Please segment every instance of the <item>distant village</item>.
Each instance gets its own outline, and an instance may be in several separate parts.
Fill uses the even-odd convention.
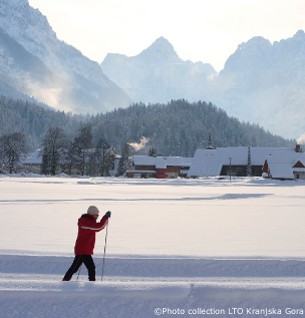
[[[134,155],[130,158],[130,163],[128,168],[125,173],[126,178],[191,178],[214,177],[224,178],[253,176],[283,180],[292,180],[305,179],[305,154],[298,143],[294,148],[258,147],[218,147],[209,146],[204,149],[197,149],[193,157]],[[41,155],[36,151],[25,158],[22,162],[23,170],[28,172],[39,171],[39,167],[42,163]],[[116,176],[120,157],[116,155],[111,172],[109,171],[110,176]]]

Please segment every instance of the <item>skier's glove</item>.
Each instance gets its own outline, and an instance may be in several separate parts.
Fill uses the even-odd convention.
[[[105,214],[106,217],[109,218],[111,217],[111,211],[107,211]]]

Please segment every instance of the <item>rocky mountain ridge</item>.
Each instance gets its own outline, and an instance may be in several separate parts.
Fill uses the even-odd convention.
[[[305,132],[305,122],[303,112],[305,97],[305,33],[300,29],[293,37],[272,43],[259,35],[244,43],[240,44],[234,53],[228,57],[223,70],[217,73],[209,63],[186,61],[181,59],[170,42],[162,36],[136,56],[129,57],[121,54],[108,54],[101,65],[83,56],[80,51],[58,39],[45,17],[39,11],[29,6],[28,0],[0,0],[0,94],[20,98],[33,98],[43,102],[57,109],[71,111],[77,113],[98,113],[128,106],[132,103],[140,102],[151,103],[164,103],[176,99],[184,99],[194,103],[200,100],[213,103],[227,112],[229,116],[235,116],[240,120],[258,124],[271,132],[287,138],[296,138]]]
[[[255,37],[244,43],[240,44],[234,53],[227,60],[223,70],[217,73],[211,65],[200,62],[196,63],[181,60],[171,45],[165,38],[160,38],[149,47],[136,56],[129,57],[116,54],[108,54],[100,65],[107,76],[121,87],[137,102],[164,102],[178,98],[184,98],[192,102],[199,100],[210,101],[226,111],[229,115],[234,116],[241,120],[259,124],[274,133],[289,138],[296,138],[305,131],[304,117],[300,111],[304,106],[305,96],[305,31],[299,30],[293,37],[272,43],[268,40],[260,36]]]
[[[202,98],[209,89],[209,78],[215,76],[216,72],[211,65],[200,62],[194,63],[190,61],[185,61],[180,58],[168,40],[161,36],[149,47],[136,56],[130,57],[120,54],[108,54],[100,65],[107,76],[129,94],[135,102],[153,103],[164,102],[174,99],[178,99],[183,98],[190,101],[196,101]]]
[[[17,90],[22,95],[33,96],[51,106],[58,109],[70,110],[75,112],[86,113],[98,112],[112,109],[116,107],[127,107],[131,101],[128,95],[106,77],[97,63],[83,56],[80,51],[58,39],[45,17],[37,9],[33,9],[26,0],[0,0],[0,25],[3,34],[10,38],[10,42],[15,41],[20,47],[14,46],[20,52],[5,51],[5,45],[0,48],[0,69],[6,69],[5,75],[10,78],[15,85],[11,90]],[[31,56],[36,59],[37,64],[44,65],[45,73],[41,73],[39,82],[32,73],[34,68],[25,70],[18,67],[21,63],[24,55]],[[14,63],[7,63],[8,59]]]

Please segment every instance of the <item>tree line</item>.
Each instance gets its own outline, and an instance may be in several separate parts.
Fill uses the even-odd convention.
[[[15,170],[23,154],[40,148],[43,158],[43,165],[42,172],[46,174],[53,174],[62,171],[70,174],[107,175],[113,166],[115,152],[124,158],[118,167],[121,174],[128,165],[128,155],[133,150],[127,145],[131,142],[138,142],[144,135],[148,143],[137,154],[143,154],[167,156],[171,155],[192,157],[196,149],[211,146],[219,147],[234,146],[292,146],[294,141],[273,135],[256,124],[244,123],[230,117],[222,110],[211,104],[200,101],[196,103],[190,103],[184,100],[177,100],[164,104],[145,105],[141,103],[132,105],[125,109],[118,109],[104,114],[90,115],[77,115],[54,110],[46,106],[41,107],[34,102],[15,100],[0,96],[0,151],[1,169],[11,172]]]
[[[41,152],[42,156],[42,173],[48,175],[54,175],[59,172],[64,172],[70,175],[75,174],[79,175],[102,176],[109,176],[110,170],[114,169],[115,152],[111,147],[107,140],[103,139],[98,140],[97,144],[93,145],[93,138],[91,125],[88,124],[83,126],[72,141],[69,141],[62,129],[58,127],[50,128],[43,139]]]
[[[49,128],[44,137],[41,144],[40,154],[42,158],[41,173],[47,175],[55,175],[59,173],[64,173],[71,175],[110,176],[110,171],[115,169],[116,150],[112,148],[107,140],[103,139],[99,139],[97,143],[93,144],[92,126],[88,124],[80,128],[80,129],[75,137],[71,141],[67,136],[62,128],[58,127]],[[12,173],[17,172],[20,162],[27,152],[26,136],[21,133],[14,133],[5,135],[0,138],[0,159],[1,167],[0,172],[5,173]],[[116,173],[120,175],[124,174],[129,165],[129,158],[131,154],[128,144],[123,147],[119,162],[118,168]]]

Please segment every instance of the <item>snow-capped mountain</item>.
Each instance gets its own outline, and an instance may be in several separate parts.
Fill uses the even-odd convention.
[[[237,49],[228,59],[223,70],[218,75],[210,64],[199,62],[195,63],[183,60],[177,55],[171,43],[161,36],[149,47],[136,56],[128,57],[121,54],[108,54],[101,65],[83,56],[81,52],[69,45],[59,40],[46,19],[39,11],[29,6],[28,0],[0,0],[0,94],[22,98],[31,96],[55,108],[81,113],[97,113],[127,106],[132,102],[144,102],[148,103],[163,102],[183,98],[191,102],[201,100],[213,103],[238,119],[258,124],[274,133],[290,138],[296,138],[304,133],[305,128],[303,111],[305,98],[305,33],[301,29],[293,37],[272,43],[262,37],[255,37],[239,45]]]
[[[214,93],[213,101],[220,107],[224,109],[230,114],[235,116],[242,120],[247,121],[255,122],[270,130],[271,132],[279,134],[285,137],[296,138],[305,131],[305,117],[303,112],[305,100],[305,35],[304,31],[300,30],[291,38],[272,43],[261,37],[256,37],[238,46],[237,50],[228,59],[224,68],[215,79],[215,84],[216,90]]]
[[[82,113],[100,112],[114,108],[127,106],[130,102],[128,95],[106,77],[98,64],[83,56],[81,52],[69,45],[59,40],[47,21],[46,17],[42,15],[40,11],[29,6],[28,0],[0,0],[0,26],[1,30],[0,65],[1,72],[5,80],[0,83],[1,94],[8,95],[5,86],[10,87],[9,93],[15,91],[17,95],[26,95],[33,96],[49,105],[59,109],[64,109]],[[24,61],[30,59],[30,64]]]
[[[165,38],[159,38],[148,48],[136,56],[130,57],[118,54],[108,54],[102,63],[101,66],[106,75],[126,91],[134,101],[153,102],[166,102],[172,99],[184,98],[191,102],[199,100],[210,101],[226,111],[229,115],[234,116],[241,120],[259,124],[272,132],[288,138],[296,138],[305,132],[304,116],[301,111],[304,107],[305,97],[305,35],[304,31],[299,31],[291,38],[272,43],[262,37],[254,37],[247,42],[239,45],[237,49],[228,59],[223,70],[217,75],[211,65],[200,62],[195,63],[180,59],[171,44]]]
[[[211,65],[200,62],[194,63],[190,61],[184,61],[178,56],[170,42],[161,36],[149,47],[136,56],[130,57],[119,54],[108,54],[100,65],[107,76],[129,94],[134,101],[140,101],[149,103],[170,101],[172,99],[184,98],[190,101],[197,101],[206,97],[206,93],[209,89],[210,80],[216,73]]]
[[[1,74],[0,81],[0,92],[3,94],[20,98],[25,98],[26,96],[22,93],[27,91],[27,84],[29,75],[30,73],[32,81],[41,82],[52,76],[51,72],[46,67],[40,60],[31,54],[21,45],[12,38],[0,27],[0,70]]]

